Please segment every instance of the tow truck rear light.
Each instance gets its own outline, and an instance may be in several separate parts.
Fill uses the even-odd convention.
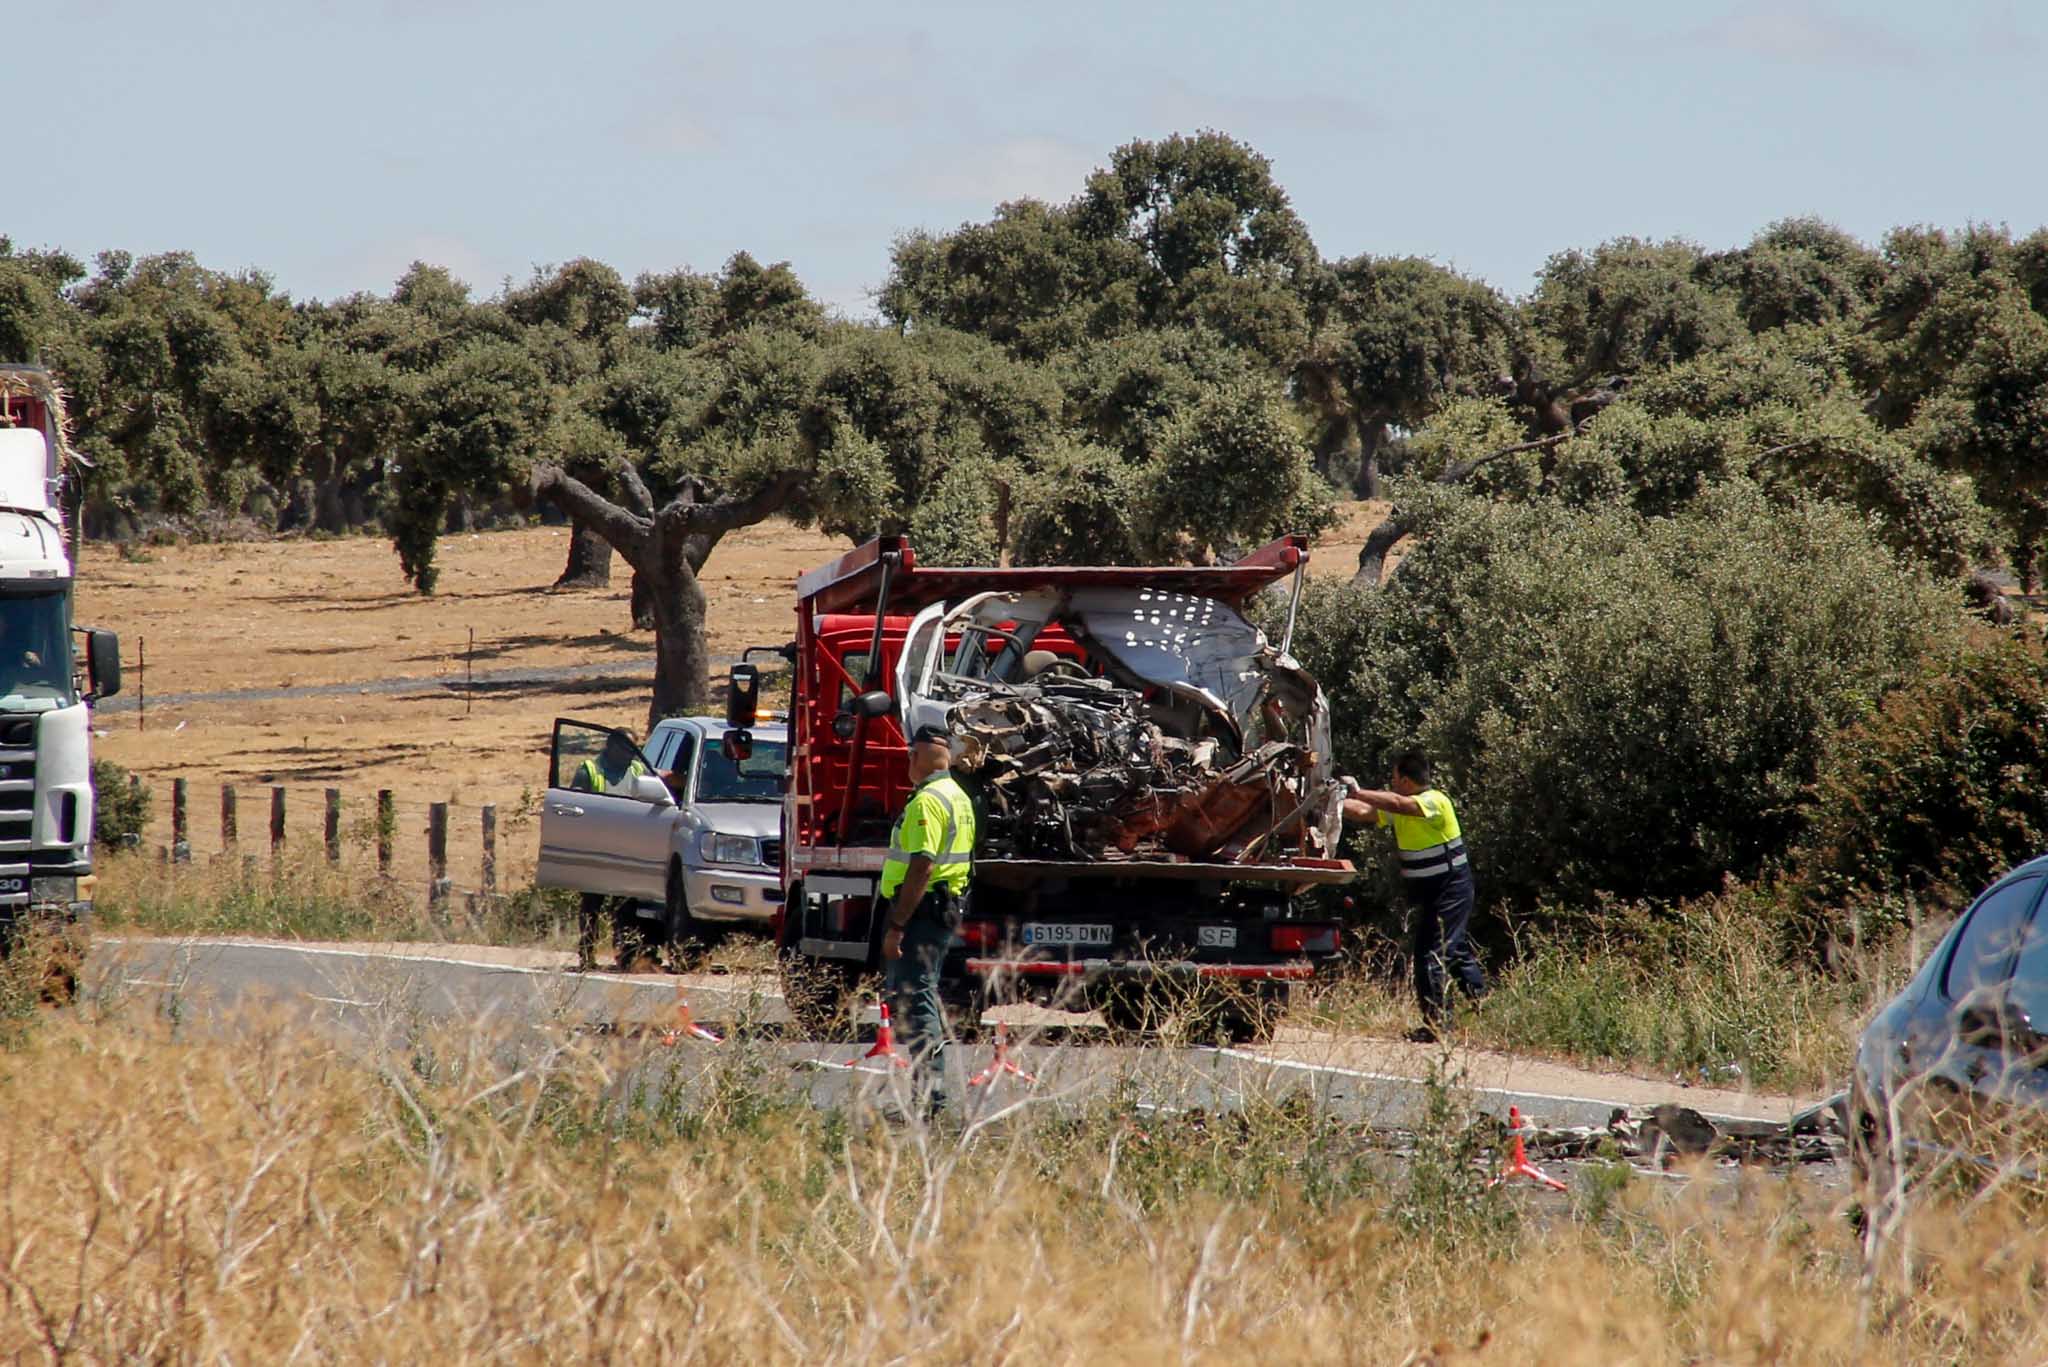
[[[1000,945],[1002,937],[1000,922],[990,920],[968,920],[961,924],[958,934],[964,946],[970,949],[987,949]]]
[[[1339,930],[1333,925],[1277,924],[1271,927],[1270,945],[1274,953],[1333,953],[1338,946]]]

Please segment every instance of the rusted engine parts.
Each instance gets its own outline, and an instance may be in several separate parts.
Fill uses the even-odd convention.
[[[984,809],[984,856],[1089,861],[1175,856],[1198,861],[1250,864],[1281,857],[1325,857],[1340,793],[1334,783],[1314,778],[1314,757],[1298,744],[1276,739],[1239,754],[1233,733],[1190,739],[1168,734],[1151,718],[1142,695],[1102,679],[1067,678],[1010,687],[991,683],[983,695],[955,705],[948,720],[964,744],[956,768],[979,792]],[[1213,728],[1222,733],[1235,732],[1226,718]]]

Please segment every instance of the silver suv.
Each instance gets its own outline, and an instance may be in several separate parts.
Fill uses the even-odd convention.
[[[753,724],[745,754],[733,754],[733,735],[722,718],[666,718],[640,746],[615,728],[566,718],[555,723],[548,788],[543,805],[536,884],[631,900],[650,940],[681,945],[736,923],[767,928],[782,900],[782,792],[787,763],[787,728],[779,724]]]

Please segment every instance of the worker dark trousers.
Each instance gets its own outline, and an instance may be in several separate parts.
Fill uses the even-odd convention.
[[[901,957],[886,963],[885,988],[892,1002],[892,1015],[902,1049],[913,1060],[915,1084],[933,1113],[943,1108],[947,1100],[945,1059],[947,1028],[938,988],[942,964],[953,937],[949,914],[957,899],[934,888],[927,892],[918,913],[904,932]]]
[[[1476,1001],[1488,990],[1485,975],[1472,947],[1469,931],[1476,890],[1468,867],[1434,878],[1405,880],[1414,918],[1413,956],[1417,997],[1424,1019],[1430,1026],[1442,1025],[1446,1015],[1446,973],[1454,977],[1467,996]]]
[[[597,938],[604,915],[607,900],[603,895],[584,893],[580,900],[577,950],[579,967],[587,969],[595,966],[595,954]]]

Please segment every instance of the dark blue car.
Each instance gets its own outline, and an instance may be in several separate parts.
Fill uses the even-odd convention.
[[[2048,1166],[2048,1002],[2048,856],[2015,868],[1984,891],[1946,934],[1904,989],[1875,1016],[1861,1036],[1848,1098],[1848,1125],[1854,1177],[1870,1240],[1882,1239],[1908,1185],[1938,1173],[1952,1173],[1979,1183],[1987,1179],[2037,1181]]]

